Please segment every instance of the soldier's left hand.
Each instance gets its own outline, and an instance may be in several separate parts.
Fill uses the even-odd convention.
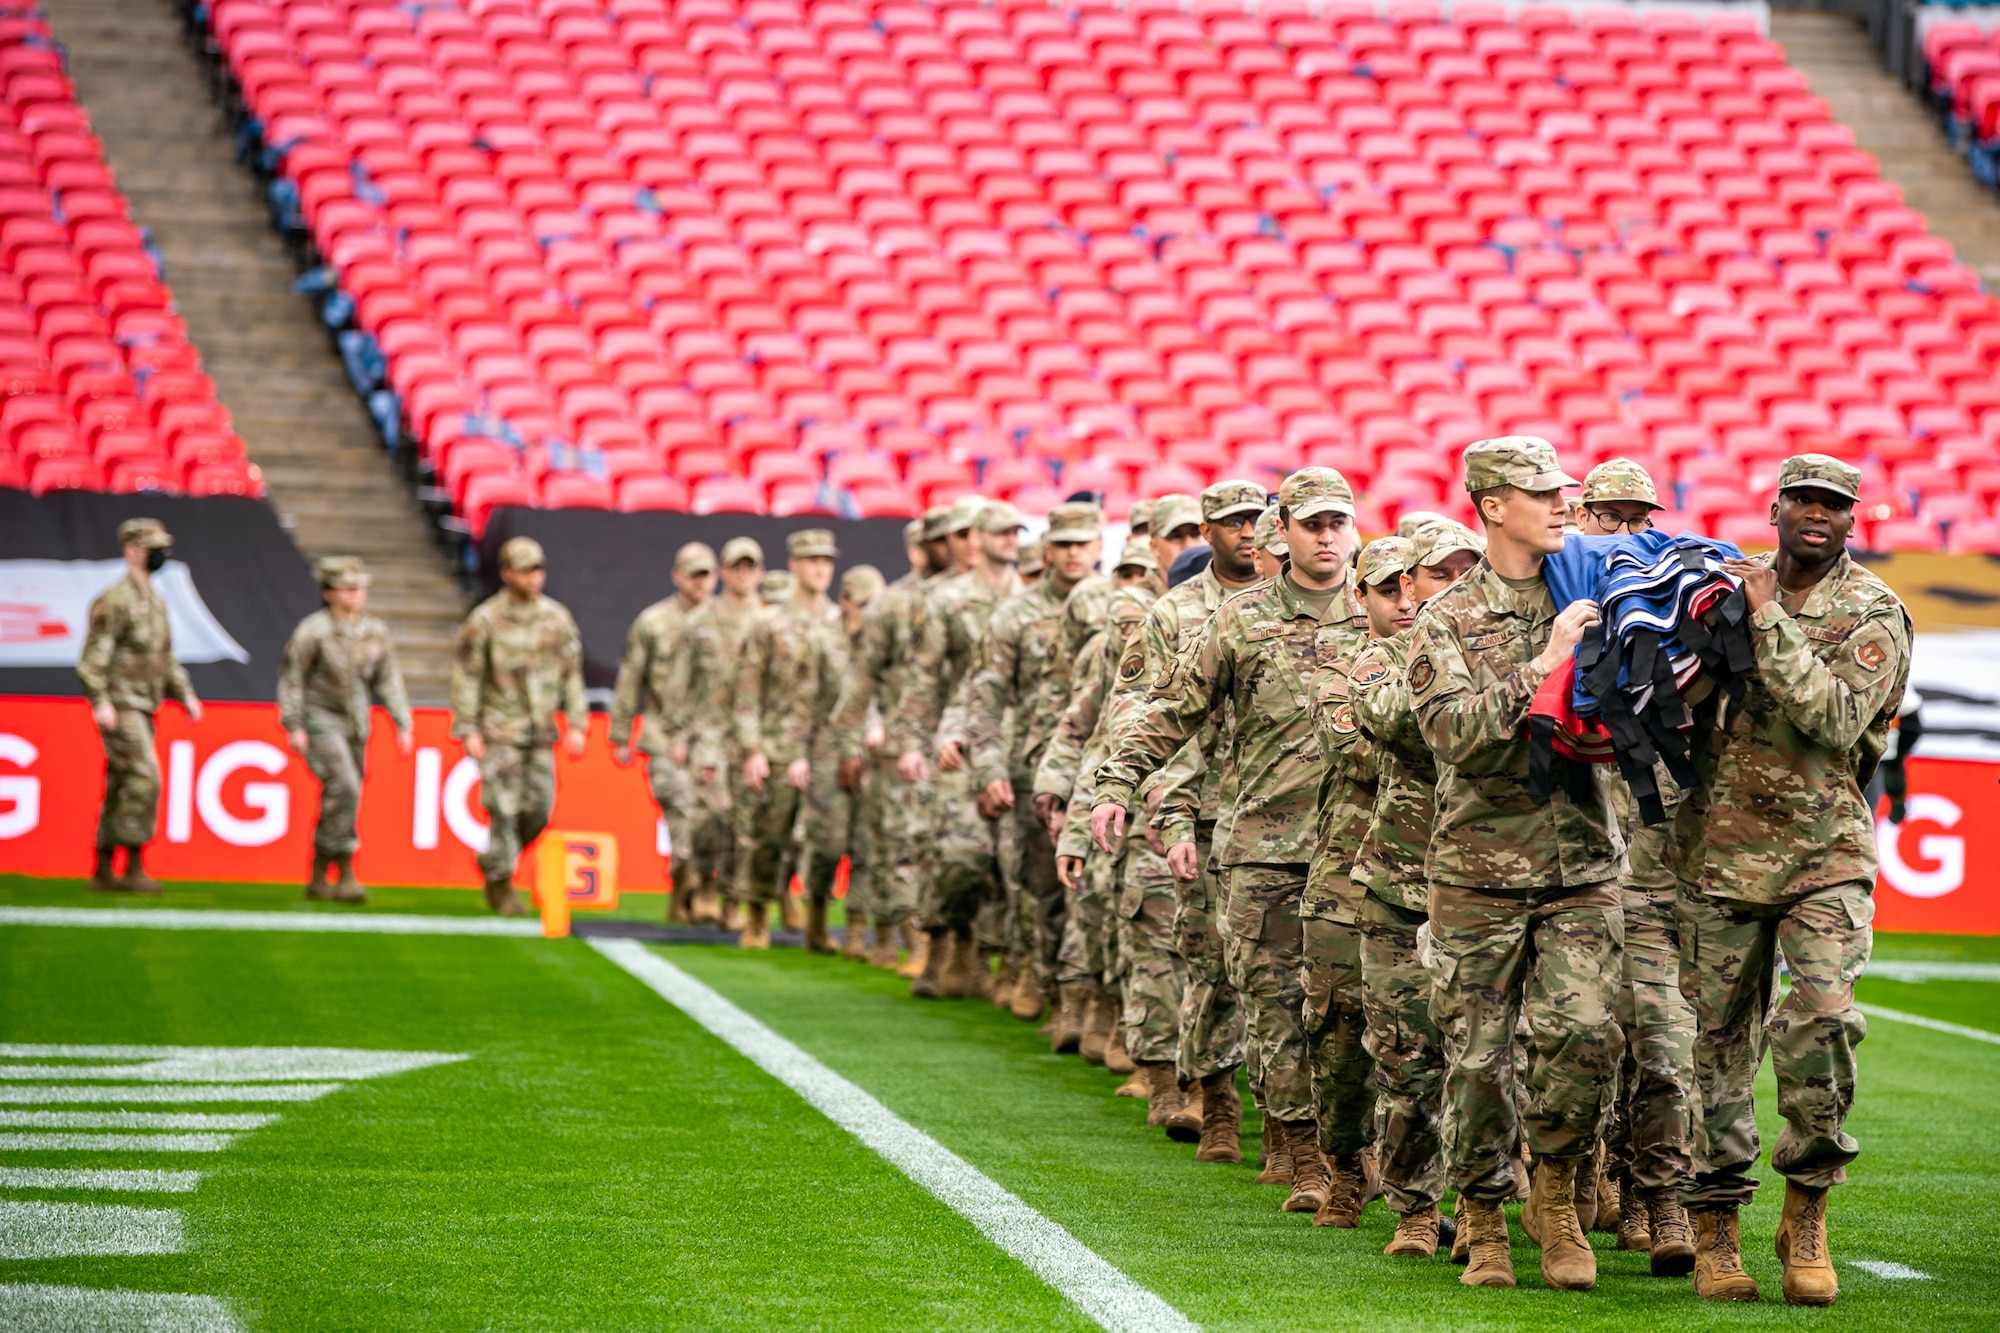
[[[613,753],[614,762],[621,767],[629,766],[632,759],[632,748],[628,745],[614,746]]]
[[[567,734],[565,741],[565,750],[571,758],[579,757],[584,753],[586,741],[586,732],[580,728],[573,728]]]
[[[1016,802],[1010,780],[998,778],[986,785],[984,792],[991,807],[998,811],[1011,810]]]
[[[1081,858],[1069,856],[1059,856],[1056,863],[1059,879],[1065,890],[1074,892],[1078,889],[1083,863]]]
[[[396,731],[396,745],[399,756],[405,758],[411,757],[414,747],[414,737],[412,731],[405,729]]]
[[[862,739],[864,747],[871,751],[880,750],[886,742],[886,731],[880,722],[872,722],[865,726]]]
[[[309,737],[303,729],[295,729],[287,733],[288,742],[293,750],[300,755],[306,754],[309,747]]]
[[[199,699],[186,701],[184,706],[191,722],[198,723],[202,720],[204,709]]]
[[[746,757],[743,767],[744,782],[753,790],[760,793],[764,791],[770,772],[769,760],[762,752],[753,752]]]
[[[1775,599],[1777,592],[1777,576],[1774,566],[1767,566],[1760,562],[1745,560],[1725,560],[1722,567],[1724,572],[1741,581],[1748,610],[1753,614]]]
[[[1192,841],[1183,841],[1174,845],[1166,854],[1170,868],[1176,880],[1183,882],[1192,882],[1199,878],[1199,862],[1196,844]]]
[[[1033,807],[1036,815],[1053,836],[1059,835],[1066,822],[1066,810],[1060,797],[1051,792],[1042,792],[1033,796]]]
[[[1107,855],[1117,855],[1116,843],[1123,840],[1125,833],[1126,812],[1123,804],[1113,801],[1105,801],[1094,806],[1092,812],[1092,838]]]
[[[957,742],[948,741],[940,744],[937,749],[938,767],[945,772],[958,772],[964,767],[963,754]]]
[[[840,761],[837,774],[837,781],[842,790],[852,794],[858,794],[861,790],[863,775],[863,759],[856,757],[847,757]]]
[[[1165,845],[1160,830],[1149,824],[1144,828],[1144,833],[1149,849],[1156,855],[1164,856],[1168,855],[1168,850]]]
[[[805,790],[810,780],[810,761],[804,758],[792,760],[788,766],[786,775],[789,785],[798,790]]]

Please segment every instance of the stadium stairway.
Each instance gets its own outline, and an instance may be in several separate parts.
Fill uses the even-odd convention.
[[[1976,271],[1989,290],[2000,290],[2000,209],[1968,171],[1964,159],[1953,151],[1924,107],[1883,67],[1864,26],[1848,15],[1824,12],[1772,12],[1770,34],[1784,49],[1790,63],[1806,75],[1813,92],[1826,100],[1836,117],[1854,132],[1858,147],[1878,158],[1882,176],[1901,187],[1909,206],[1925,214],[1932,232],[1950,240],[1961,262]]]
[[[448,703],[451,645],[466,599],[412,497],[359,405],[307,302],[290,292],[295,270],[243,171],[233,159],[231,142],[167,0],[58,0],[49,7],[53,32],[68,49],[70,73],[136,221],[151,229],[190,336],[279,508],[308,558],[337,553],[361,554],[375,574],[370,606],[391,627],[414,703]]]

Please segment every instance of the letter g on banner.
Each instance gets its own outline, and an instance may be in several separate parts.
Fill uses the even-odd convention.
[[[34,831],[40,823],[41,779],[29,774],[0,775],[0,840],[14,839]],[[25,768],[32,766],[39,757],[37,748],[22,736],[0,733],[0,761]]]
[[[275,842],[288,831],[290,790],[281,782],[247,782],[242,789],[242,802],[256,817],[244,819],[229,809],[222,796],[225,782],[238,771],[249,768],[274,777],[283,773],[289,761],[286,754],[271,744],[254,740],[237,740],[220,747],[202,766],[196,782],[195,803],[203,822],[220,840],[237,847],[260,847]]]
[[[1932,864],[1930,868],[1913,867],[1902,858],[1901,835],[1914,824],[1926,821],[1947,830],[1957,827],[1964,813],[1956,802],[1938,793],[1913,793],[1907,801],[1907,817],[1900,828],[1883,817],[1876,822],[1881,873],[1893,889],[1912,898],[1928,899],[1941,897],[1961,888],[1965,882],[1967,860],[1964,836],[1925,833],[1917,841],[1918,855]]]

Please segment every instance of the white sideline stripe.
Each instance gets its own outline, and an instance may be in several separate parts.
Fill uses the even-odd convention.
[[[126,1206],[47,1202],[0,1201],[0,1259],[35,1259],[78,1256],[177,1254],[185,1248],[180,1212],[170,1209],[149,1209]]]
[[[1879,979],[1910,983],[1918,983],[1935,980],[1987,982],[2000,982],[2000,963],[1980,962],[1930,962],[1874,959],[1869,962],[1863,974],[1863,979]]]
[[[118,1192],[193,1193],[198,1187],[202,1173],[189,1170],[132,1170],[69,1168],[0,1168],[0,1188],[22,1189],[83,1190]]]
[[[145,1047],[0,1045],[0,1080],[133,1080],[168,1083],[212,1083],[375,1078],[466,1059],[466,1055],[437,1052],[296,1047]],[[36,1057],[81,1060],[124,1060],[116,1064],[8,1064],[6,1059]]]
[[[1906,1013],[1872,1004],[1855,1006],[1870,1018],[1881,1018],[1917,1026],[1943,1033],[1995,1045],[2000,1045],[2000,1033],[1985,1030]]]
[[[211,1130],[250,1131],[276,1123],[280,1117],[274,1114],[229,1114],[109,1111],[81,1112],[0,1110],[0,1127],[71,1129]]]
[[[207,1296],[32,1284],[0,1284],[0,1326],[12,1333],[243,1333],[225,1301]]]
[[[1862,1270],[1879,1278],[1895,1280],[1931,1280],[1931,1275],[1894,1261],[1864,1260],[1847,1260],[1848,1265]]]
[[[590,946],[740,1052],[970,1222],[1105,1329],[1121,1333],[1197,1333],[1198,1326],[963,1159],[886,1108],[881,1102],[637,941],[592,939]]]
[[[103,909],[0,906],[0,925],[18,925],[117,929],[214,930],[524,937],[540,938],[543,930],[537,921],[407,914],[343,914],[308,912],[214,911],[175,909]]]
[[[55,1151],[70,1152],[93,1151],[218,1153],[226,1150],[237,1136],[228,1133],[126,1134],[0,1133],[0,1151]]]
[[[338,1090],[344,1085],[336,1082],[276,1084],[202,1085],[169,1084],[153,1085],[0,1083],[0,1104],[25,1104],[46,1105],[100,1103],[130,1104],[260,1103],[312,1101]]]

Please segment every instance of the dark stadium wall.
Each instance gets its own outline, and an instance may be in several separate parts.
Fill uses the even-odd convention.
[[[59,605],[35,598],[33,588],[51,586],[44,568],[12,562],[90,562],[119,560],[118,524],[129,517],[146,516],[161,519],[174,539],[173,559],[186,565],[198,598],[247,661],[228,656],[187,666],[198,693],[209,700],[273,700],[283,648],[296,623],[320,605],[315,580],[306,560],[265,500],[240,497],[194,497],[61,491],[40,495],[0,488],[0,694],[81,695],[73,665],[8,665],[26,655],[21,636],[65,625],[79,640],[87,605]]]
[[[508,507],[493,511],[481,540],[482,574],[487,595],[498,590],[497,553],[501,544],[513,536],[529,536],[543,544],[548,562],[547,594],[570,608],[584,640],[586,685],[597,687],[613,686],[627,631],[640,610],[673,592],[670,574],[675,553],[687,541],[702,541],[718,552],[732,537],[749,536],[761,544],[769,570],[786,569],[786,535],[802,529],[821,528],[833,531],[840,554],[838,570],[871,563],[891,582],[908,571],[902,536],[905,520],[850,520],[811,516],[780,518],[735,514],[700,515],[660,512],[620,513],[586,509],[548,510]]]

